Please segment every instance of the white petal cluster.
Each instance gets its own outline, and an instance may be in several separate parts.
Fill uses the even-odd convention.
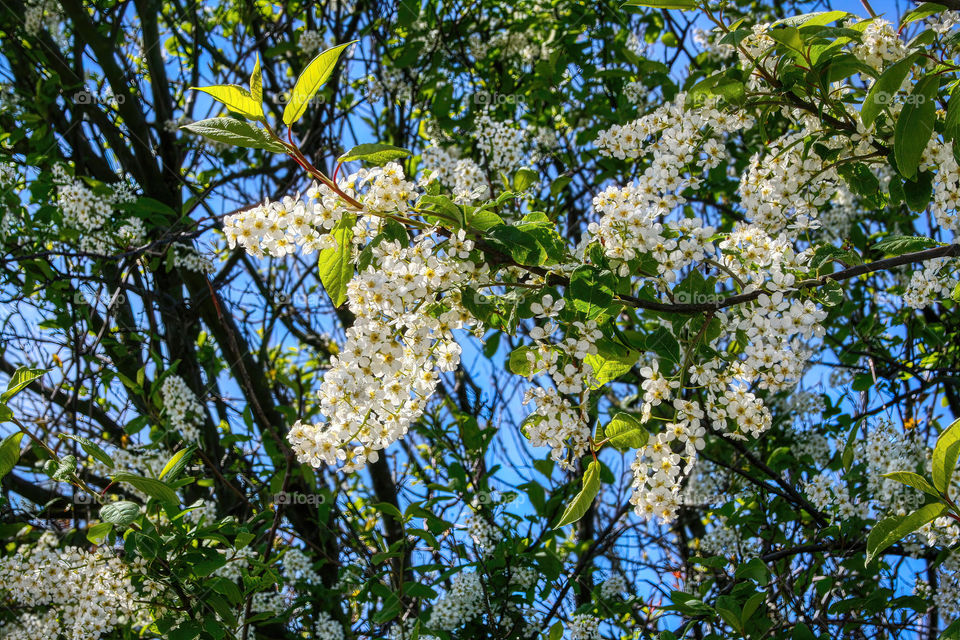
[[[345,634],[343,626],[335,620],[332,617],[327,611],[320,611],[317,615],[317,621],[314,627],[314,631],[313,640],[344,640]]]
[[[915,309],[921,309],[943,300],[949,300],[958,283],[957,274],[958,260],[948,258],[937,258],[923,263],[923,269],[914,271],[903,295],[904,303]]]
[[[478,548],[484,551],[489,551],[495,547],[499,535],[497,530],[481,513],[472,513],[468,518],[466,524],[468,533]]]
[[[587,421],[580,411],[574,408],[568,400],[560,395],[556,389],[539,387],[526,390],[524,398],[524,405],[535,400],[536,408],[524,421],[524,431],[532,446],[537,447],[546,446],[551,448],[551,458],[564,468],[573,468],[573,462],[586,452],[591,431]]]
[[[725,135],[751,126],[752,120],[742,112],[732,114],[710,105],[703,105],[688,109],[685,105],[686,93],[680,93],[673,101],[665,103],[638,119],[624,125],[616,125],[600,133],[595,143],[601,154],[620,159],[635,159],[649,154],[651,158],[638,182],[637,190],[641,194],[643,205],[659,204],[669,209],[683,201],[678,199],[661,201],[663,194],[672,194],[688,186],[694,187],[700,184],[700,176],[708,169],[718,166],[727,157],[721,143]]]
[[[79,235],[79,247],[81,251],[107,255],[113,248],[142,244],[145,237],[145,229],[142,221],[137,218],[126,218],[117,230],[111,230],[112,221],[115,217],[113,203],[129,201],[129,186],[124,184],[111,196],[98,195],[82,182],[70,177],[63,165],[54,165],[53,176],[56,186],[56,204],[63,214],[64,226],[75,230]]]
[[[57,538],[49,533],[42,535],[35,547],[21,546],[16,554],[5,558],[0,567],[0,600],[8,600],[18,609],[39,610],[37,614],[28,612],[15,622],[0,627],[0,637],[10,640],[34,640],[38,638],[68,638],[72,640],[95,640],[108,635],[118,626],[138,617],[139,607],[129,568],[122,561],[103,550],[89,551],[76,547],[57,548]]]
[[[425,177],[421,179],[421,184],[425,186],[435,179],[452,190],[454,202],[458,204],[471,204],[489,196],[489,188],[486,177],[478,164],[469,158],[460,158],[452,151],[440,146],[435,142],[423,150],[421,158],[421,167],[425,172]]]
[[[433,607],[429,620],[428,627],[449,631],[453,631],[473,619],[481,613],[483,606],[483,589],[479,575],[474,572],[460,572],[452,578],[450,589],[441,596]]]
[[[314,465],[335,465],[351,457],[344,469],[353,470],[379,458],[379,452],[407,433],[409,425],[421,415],[439,380],[439,372],[452,371],[459,365],[461,347],[453,340],[453,331],[467,327],[472,318],[459,304],[458,290],[470,282],[475,270],[473,263],[458,257],[468,255],[473,245],[462,232],[437,247],[428,235],[421,235],[412,247],[402,247],[396,242],[383,242],[373,249],[374,263],[348,284],[348,304],[357,321],[348,329],[344,346],[333,360],[319,391],[321,411],[328,421],[315,424],[295,423],[288,436],[300,461]]]
[[[599,623],[599,619],[588,614],[577,614],[571,617],[568,627],[570,634],[570,640],[600,640]]]
[[[855,451],[855,459],[866,462],[867,491],[874,501],[878,513],[889,513],[899,515],[905,515],[917,509],[923,496],[916,490],[882,475],[896,471],[915,470],[923,463],[923,449],[915,439],[885,418],[868,425],[867,437],[858,441]]]
[[[490,169],[495,172],[507,171],[523,163],[524,157],[525,136],[523,131],[505,122],[497,121],[493,119],[489,110],[485,109],[477,116],[473,133],[479,148],[484,154]]]
[[[415,184],[406,180],[401,166],[395,162],[389,162],[385,166],[367,170],[362,170],[357,174],[360,186],[371,183],[363,199],[365,210],[375,212],[385,212],[396,211],[402,213],[409,209],[412,201],[416,198]]]
[[[276,257],[283,257],[299,249],[306,255],[327,248],[334,248],[338,245],[330,232],[347,211],[341,199],[328,186],[314,184],[308,192],[306,202],[299,197],[285,196],[282,200],[274,202],[266,201],[261,205],[239,213],[225,217],[223,231],[231,249],[240,246],[253,256],[262,257],[266,254]],[[349,189],[345,189],[348,195],[353,195]]]
[[[298,44],[302,52],[306,55],[313,55],[326,48],[324,39],[319,32],[312,30],[305,30],[299,35]]]
[[[608,599],[620,596],[627,592],[627,583],[623,576],[619,574],[613,574],[601,583],[600,588],[600,594],[602,598]]]
[[[38,36],[42,30],[46,30],[58,40],[63,38],[63,30],[60,26],[62,19],[60,3],[54,0],[29,0],[25,4],[25,10],[23,18],[24,29],[30,36]]]
[[[197,442],[200,437],[199,427],[203,421],[204,409],[194,393],[180,376],[173,374],[165,378],[161,387],[161,397],[165,414],[173,430],[180,432],[186,442]]]
[[[862,155],[871,152],[870,137],[865,137],[852,148],[847,138],[839,136],[824,137],[819,134],[820,126],[818,121],[805,116],[801,121],[803,125],[799,131],[793,131],[774,141],[752,157],[746,172],[741,178],[738,191],[743,209],[750,220],[773,235],[788,229],[794,236],[822,226],[817,219],[820,210],[835,198],[842,184],[834,167],[824,161],[804,143],[806,139],[813,137],[830,149],[843,147],[843,156]]]
[[[181,243],[176,243],[172,245],[172,263],[175,268],[180,268],[201,273],[212,273],[214,269],[213,263],[206,257],[201,254],[192,246]]]
[[[879,18],[870,21],[863,32],[861,42],[853,47],[853,53],[858,59],[879,70],[906,57],[909,49],[899,36],[895,27],[889,22]]]

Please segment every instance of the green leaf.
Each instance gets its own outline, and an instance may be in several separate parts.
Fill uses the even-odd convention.
[[[301,118],[309,103],[316,93],[332,74],[343,49],[357,41],[355,40],[350,42],[336,46],[320,53],[307,65],[297,80],[290,94],[289,99],[282,116],[283,122],[287,125],[291,125]]]
[[[925,478],[916,473],[905,471],[898,471],[882,474],[883,478],[888,478],[914,488],[922,492],[930,495],[939,498],[940,494],[935,487],[930,484]]]
[[[585,515],[600,489],[600,465],[598,461],[591,460],[583,477],[581,490],[567,507],[555,528],[559,528],[578,521]]]
[[[556,622],[551,626],[549,633],[548,640],[561,640],[563,633],[563,626],[562,622]]]
[[[646,349],[655,353],[659,356],[678,364],[681,362],[681,348],[679,343],[670,330],[665,327],[661,326],[646,337],[645,344]]]
[[[628,372],[639,359],[640,352],[611,341],[602,339],[596,343],[597,354],[588,354],[583,361],[592,367],[592,375],[596,379],[596,383],[591,382],[590,387],[596,389]]]
[[[215,141],[246,148],[262,149],[278,153],[287,153],[287,148],[280,142],[270,137],[265,130],[243,121],[228,117],[216,117],[195,122],[181,127]]]
[[[174,506],[179,504],[179,499],[175,492],[169,486],[157,479],[143,477],[130,473],[123,472],[114,475],[113,480],[117,482],[126,482],[149,496],[154,498],[166,505]]]
[[[918,82],[911,93],[897,120],[894,135],[894,151],[897,167],[901,175],[909,179],[915,177],[924,150],[932,134],[936,118],[936,99],[940,83],[940,75],[926,75]]]
[[[915,53],[893,65],[884,71],[874,84],[864,99],[861,108],[861,119],[865,127],[870,127],[874,122],[882,109],[891,104],[905,78],[920,53]]]
[[[354,275],[354,266],[351,261],[352,249],[353,227],[355,223],[355,214],[345,214],[332,230],[331,234],[338,243],[338,247],[325,249],[320,252],[318,260],[319,277],[334,306],[339,307],[346,301],[347,293],[347,285]]]
[[[844,179],[851,191],[862,198],[871,206],[877,206],[881,204],[880,185],[878,178],[865,164],[858,162],[841,164],[836,167],[838,174]]]
[[[865,564],[869,564],[875,558],[885,549],[926,524],[941,516],[948,508],[942,503],[931,503],[906,516],[890,516],[878,522],[868,536],[867,545],[867,554]]]
[[[71,455],[68,455],[61,458],[57,464],[56,462],[56,468],[51,475],[52,479],[62,482],[69,482],[72,476],[75,472],[77,468],[77,461],[75,456]],[[53,463],[52,460],[47,463]]]
[[[349,151],[339,157],[337,162],[342,163],[355,160],[362,160],[375,165],[381,166],[391,161],[406,157],[412,155],[410,151],[392,145],[380,143],[367,143],[355,146]]]
[[[524,192],[531,187],[536,184],[539,178],[539,174],[534,170],[527,168],[521,168],[516,171],[513,181],[513,191],[516,193],[520,193]]]
[[[19,431],[4,438],[0,445],[0,479],[7,475],[14,467],[20,459],[20,443],[24,433]]]
[[[534,373],[531,362],[526,355],[531,353],[536,355],[538,351],[537,347],[527,346],[520,346],[512,351],[508,359],[507,366],[510,372],[519,375],[527,377]]]
[[[591,265],[581,265],[575,269],[570,278],[570,284],[567,289],[567,297],[572,299],[575,309],[586,313],[588,319],[594,319],[608,309],[613,300],[613,289],[609,278],[605,278],[598,268]]]
[[[438,223],[449,228],[462,228],[466,224],[463,210],[448,197],[443,195],[428,195],[422,195],[418,202],[418,208],[422,208],[430,211],[434,211],[441,215],[426,215],[424,216],[430,223]]]
[[[939,637],[938,640],[960,640],[960,619],[953,621],[948,627],[946,627]]]
[[[932,477],[934,486],[946,495],[960,454],[960,418],[946,428],[939,436],[933,451],[932,470]]]
[[[489,229],[487,233],[488,241],[498,249],[511,256],[513,260],[519,264],[537,266],[543,265],[546,261],[548,256],[546,249],[541,245],[536,236],[532,231],[509,225],[498,225]]]
[[[926,2],[916,7],[903,16],[901,20],[901,25],[920,20],[935,14],[945,11],[946,7],[942,4]]]
[[[111,523],[121,527],[127,527],[139,517],[140,513],[140,506],[134,502],[128,501],[119,501],[104,505],[100,511],[100,519],[106,523]]]
[[[177,452],[170,458],[161,471],[158,477],[162,480],[164,477],[169,475],[170,480],[174,479],[179,475],[189,462],[190,455],[196,450],[196,446],[192,445]]]
[[[44,369],[21,367],[16,370],[9,380],[7,390],[0,394],[0,403],[5,403],[36,379],[40,377],[50,369]]]
[[[629,449],[638,449],[645,446],[650,435],[637,418],[630,414],[621,412],[614,415],[609,423],[604,429],[604,436],[608,438],[611,445],[621,451],[625,451]]]
[[[250,79],[250,87],[249,92],[252,99],[257,103],[262,105],[263,99],[262,78],[259,54],[257,54],[256,59],[255,66]]]
[[[960,133],[960,99],[958,99],[957,89],[955,87],[948,102],[946,111],[943,136],[948,141],[956,141]]]
[[[873,247],[873,249],[885,256],[897,256],[933,247],[939,243],[935,240],[927,237],[899,236],[893,236],[876,243]]]
[[[733,76],[728,70],[705,78],[689,89],[685,99],[685,104],[688,108],[703,107],[709,99],[719,98],[730,104],[737,105],[742,104],[745,97],[745,87],[744,82]]]
[[[102,522],[88,528],[86,534],[86,539],[93,544],[101,544],[113,528],[113,524],[110,522]]]
[[[925,171],[918,174],[915,180],[904,180],[902,184],[904,195],[904,200],[911,211],[920,212],[925,210],[932,196],[933,186],[933,172],[929,171]]]
[[[95,443],[84,437],[68,434],[58,434],[61,439],[67,438],[78,442],[86,453],[110,468],[114,468],[115,464],[111,457],[99,446]]]
[[[191,87],[191,89],[206,93],[225,105],[232,111],[254,120],[264,120],[265,116],[262,105],[262,101],[257,101],[246,88],[236,85],[217,85],[204,87]]]

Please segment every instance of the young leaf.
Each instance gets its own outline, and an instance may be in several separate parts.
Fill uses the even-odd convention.
[[[19,460],[20,456],[20,443],[24,433],[19,431],[6,437],[0,444],[0,480],[12,470]]]
[[[128,501],[119,501],[104,505],[100,511],[100,518],[103,522],[114,524],[121,527],[126,527],[136,520],[140,513],[140,507],[135,503]]]
[[[101,544],[113,528],[113,524],[109,522],[102,522],[88,528],[86,535],[86,539],[93,544]]]
[[[158,477],[162,480],[165,476],[169,476],[170,480],[175,479],[188,463],[190,455],[196,450],[196,446],[191,445],[175,453],[165,465],[160,473]]]
[[[947,508],[943,503],[931,503],[906,516],[890,516],[878,522],[868,536],[866,561],[867,565],[885,549],[943,514]]]
[[[939,498],[940,495],[936,488],[929,483],[925,478],[916,473],[904,471],[897,471],[883,474],[883,477],[891,479],[916,489],[929,495]]]
[[[59,434],[59,438],[68,438],[78,442],[86,453],[107,466],[112,469],[114,467],[114,463],[112,459],[100,446],[86,438],[79,436],[68,434]]]
[[[287,148],[280,142],[271,138],[266,131],[243,121],[227,117],[216,117],[195,122],[181,127],[210,139],[232,145],[249,148],[262,149],[278,153],[287,153]]]
[[[913,89],[896,122],[894,137],[894,151],[897,167],[901,175],[910,180],[915,176],[924,150],[932,134],[936,116],[936,99],[941,76],[929,75],[923,77]]]
[[[0,403],[5,403],[31,383],[34,380],[42,376],[49,369],[36,369],[21,367],[15,371],[9,380],[7,390],[0,394]]]
[[[600,463],[593,459],[589,464],[583,477],[581,490],[567,507],[555,528],[559,528],[575,522],[584,516],[600,489]]]
[[[356,42],[352,41],[337,46],[320,53],[310,62],[300,75],[291,92],[283,114],[283,122],[290,126],[301,118],[310,101],[325,82],[329,79],[344,48]]]
[[[945,429],[939,436],[933,451],[932,470],[932,477],[934,486],[946,494],[960,454],[960,418]]]
[[[897,93],[903,81],[919,54],[915,53],[900,61],[885,70],[877,80],[864,99],[861,108],[861,119],[865,127],[870,127],[874,122],[882,109],[892,103],[893,98]]]
[[[354,275],[354,266],[351,261],[353,229],[355,218],[352,214],[345,214],[333,229],[331,233],[338,243],[338,247],[325,249],[319,253],[318,263],[319,277],[334,306],[340,307],[346,300],[347,285]]]
[[[225,105],[232,111],[254,120],[264,120],[265,116],[262,105],[262,95],[260,101],[256,100],[247,89],[237,85],[216,85],[204,87],[191,87],[191,89],[201,91],[210,95],[215,99]]]
[[[354,160],[362,160],[375,165],[381,166],[391,161],[406,157],[412,155],[410,151],[392,145],[381,143],[368,143],[358,145],[338,158],[338,163],[348,162]]]
[[[249,91],[252,99],[257,103],[262,105],[263,99],[262,80],[261,67],[259,57],[257,53],[255,66],[250,79],[250,89]]]
[[[155,498],[162,503],[169,505],[179,505],[179,499],[175,492],[167,485],[159,480],[138,476],[132,473],[122,472],[113,476],[113,480],[117,482],[126,482],[151,497]]]
[[[604,430],[604,436],[608,438],[611,445],[621,451],[629,449],[638,449],[645,446],[649,437],[649,433],[635,417],[629,414],[620,412],[614,415]]]
[[[591,383],[590,388],[597,388],[611,381],[628,372],[639,359],[640,353],[615,342],[605,340],[601,340],[596,343],[597,354],[588,354],[584,361],[592,367],[592,374],[597,383]]]
[[[872,248],[886,256],[897,256],[912,252],[930,248],[939,244],[931,238],[916,236],[893,236],[876,243]]]
[[[513,191],[517,193],[522,193],[535,184],[539,178],[539,174],[531,169],[523,167],[517,170],[513,182]]]

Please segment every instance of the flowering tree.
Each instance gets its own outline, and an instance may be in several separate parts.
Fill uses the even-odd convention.
[[[960,508],[956,503],[960,441],[958,233],[960,103],[951,98],[960,70],[959,8],[924,3],[902,15],[808,10],[800,5],[653,0],[585,6],[574,2],[224,3],[214,8],[153,0],[14,0],[2,6],[3,351],[0,535],[0,634],[3,638],[474,639],[953,637],[960,633]]]

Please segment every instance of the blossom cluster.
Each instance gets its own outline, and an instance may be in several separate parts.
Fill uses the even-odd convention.
[[[63,224],[79,233],[79,250],[93,253],[104,254],[117,247],[123,248],[142,244],[145,238],[145,227],[140,219],[133,217],[125,218],[117,230],[110,229],[115,219],[114,204],[129,202],[136,197],[126,185],[116,189],[111,195],[107,196],[97,194],[82,182],[70,176],[63,165],[57,164],[53,170],[53,178],[56,185],[56,204],[63,214]]]
[[[481,614],[483,607],[484,592],[480,577],[476,572],[469,572],[463,571],[455,575],[452,579],[450,587],[434,605],[429,619],[428,626],[434,628],[449,631],[453,631]]]
[[[164,411],[172,429],[179,432],[186,442],[197,442],[201,436],[199,428],[203,421],[204,409],[196,396],[181,377],[172,373],[165,378],[161,387],[161,395]]]
[[[458,204],[470,204],[488,197],[490,192],[486,177],[478,164],[469,158],[459,158],[454,151],[441,146],[435,141],[424,149],[421,156],[421,167],[424,173],[420,183],[423,187],[435,180],[450,188],[454,197],[454,202]]]
[[[45,532],[33,547],[20,547],[19,552],[0,563],[0,601],[6,600],[16,608],[26,610],[16,621],[0,626],[0,636],[12,640],[27,640],[64,637],[74,640],[96,640],[111,634],[114,628],[130,620],[139,620],[144,612],[137,602],[138,595],[132,582],[130,568],[106,549],[91,551],[71,546],[59,548],[56,536]]]
[[[462,231],[438,246],[430,236],[421,234],[412,246],[402,247],[397,241],[383,242],[372,250],[374,263],[348,283],[348,306],[357,319],[347,332],[345,345],[333,359],[319,391],[321,411],[328,421],[312,424],[296,422],[288,436],[299,459],[317,467],[322,463],[333,465],[350,458],[344,469],[352,470],[379,458],[379,452],[407,433],[410,424],[421,415],[439,380],[439,372],[453,371],[459,363],[461,348],[454,340],[453,331],[468,328],[473,319],[459,304],[459,290],[477,274],[474,263],[467,259],[473,247]]]

